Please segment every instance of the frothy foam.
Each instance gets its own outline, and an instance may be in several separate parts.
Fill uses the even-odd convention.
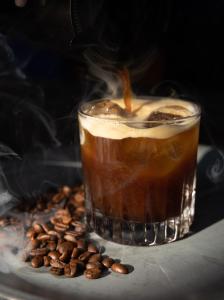
[[[81,127],[85,129],[93,135],[100,137],[114,139],[118,139],[144,137],[160,139],[166,139],[188,129],[194,125],[195,125],[198,120],[199,109],[197,105],[189,102],[177,99],[169,99],[159,98],[155,101],[154,97],[146,100],[138,99],[132,99],[132,111],[134,112],[133,116],[129,117],[123,115],[107,114],[100,114],[92,116],[88,116],[84,110],[84,114],[79,114],[79,119]],[[156,112],[167,114],[177,115],[176,120],[167,121],[161,120],[150,122],[150,115]],[[117,104],[124,109],[124,103],[122,99],[109,100]],[[153,127],[146,126],[150,123]],[[83,137],[81,137],[81,142],[84,142]]]

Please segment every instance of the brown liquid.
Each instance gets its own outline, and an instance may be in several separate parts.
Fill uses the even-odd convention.
[[[156,222],[160,222],[180,215],[186,207],[190,207],[192,199],[196,161],[199,127],[198,123],[187,130],[167,139],[137,138],[112,139],[93,136],[88,131],[84,129],[85,141],[81,148],[87,200],[89,204],[90,210],[101,213],[102,215],[116,219],[143,223]]]
[[[119,75],[122,81],[123,87],[123,97],[126,111],[130,113],[132,112],[132,104],[131,87],[129,73],[127,69],[126,68],[121,71],[119,71]]]

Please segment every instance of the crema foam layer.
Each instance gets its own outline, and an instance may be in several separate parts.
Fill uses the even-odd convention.
[[[113,113],[109,114],[105,114],[89,115],[85,110],[79,114],[79,120],[81,127],[85,129],[94,136],[99,137],[114,139],[134,138],[143,137],[145,138],[164,139],[171,137],[194,126],[198,121],[200,112],[198,106],[190,102],[177,99],[159,98],[156,100],[152,98],[147,100],[137,99],[132,99],[132,111],[134,112],[134,116],[130,117],[126,117],[121,115],[117,115]],[[159,120],[147,121],[151,114],[157,112],[168,114],[177,115],[177,120]],[[119,105],[122,108],[124,108],[124,103],[123,99],[115,99],[113,100],[107,100]],[[84,137],[81,137],[81,143],[84,143]],[[91,102],[87,104],[91,106]]]

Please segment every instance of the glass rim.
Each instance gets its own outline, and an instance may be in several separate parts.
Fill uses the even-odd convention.
[[[190,100],[178,98],[168,97],[148,96],[145,96],[141,97],[134,97],[134,99],[145,100],[166,100],[170,99],[173,100],[177,100],[189,103],[190,104],[194,107],[196,108],[195,113],[192,113],[192,115],[169,120],[165,119],[155,120],[148,120],[128,119],[124,119],[110,118],[105,116],[91,115],[86,112],[83,110],[84,106],[88,105],[105,100],[116,100],[121,98],[100,98],[86,102],[81,102],[79,105],[78,110],[78,114],[83,117],[87,117],[93,120],[101,120],[103,121],[116,123],[127,124],[139,123],[144,124],[158,124],[162,125],[178,123],[183,121],[190,120],[195,118],[199,118],[201,115],[201,106],[199,103],[190,101]]]

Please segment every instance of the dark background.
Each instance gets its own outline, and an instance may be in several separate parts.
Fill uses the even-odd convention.
[[[44,147],[57,147],[61,144],[68,145],[73,144],[75,114],[78,102],[101,95],[92,93],[96,82],[89,72],[84,53],[90,53],[107,59],[115,70],[124,66],[129,67],[134,93],[141,94],[172,95],[188,98],[201,104],[203,110],[200,143],[223,146],[223,136],[224,132],[222,103],[224,94],[223,80],[224,52],[222,40],[224,31],[224,1],[179,1],[175,0],[161,1],[116,1],[94,0],[72,1],[72,12],[69,8],[70,1],[46,0],[45,2],[30,0],[24,9],[15,7],[14,1],[2,0],[0,6],[0,31],[2,35],[0,58],[0,91],[1,95],[0,106],[0,141],[20,155]],[[18,73],[18,67],[22,73]]]

